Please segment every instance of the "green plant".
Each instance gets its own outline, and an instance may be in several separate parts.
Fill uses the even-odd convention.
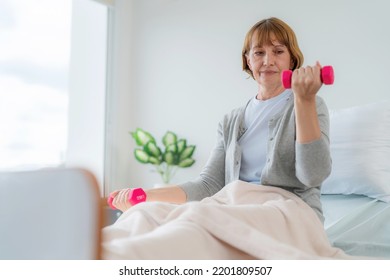
[[[137,161],[143,164],[152,164],[160,175],[164,183],[168,184],[176,172],[178,168],[186,168],[191,166],[196,162],[192,157],[196,147],[195,145],[187,145],[187,140],[182,138],[178,139],[177,135],[168,130],[162,138],[164,149],[162,149],[158,146],[154,137],[148,132],[142,129],[138,128],[134,131],[130,132],[138,147],[134,149],[134,155]]]

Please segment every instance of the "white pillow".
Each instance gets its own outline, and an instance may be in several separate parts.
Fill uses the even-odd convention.
[[[337,110],[330,110],[330,145],[332,160],[332,173],[323,183],[321,192],[324,194],[359,194],[385,201],[390,203],[390,101],[382,101],[384,102],[373,103],[361,106]]]

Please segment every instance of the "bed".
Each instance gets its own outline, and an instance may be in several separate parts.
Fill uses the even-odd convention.
[[[329,238],[333,245],[342,249],[347,253],[353,255],[364,255],[377,258],[390,259],[390,103],[387,99],[381,102],[375,102],[365,105],[330,111],[331,127],[330,131],[333,166],[331,175],[324,183],[322,187],[322,201],[325,218],[325,228]]]
[[[373,259],[390,259],[390,102],[381,102],[331,112],[331,150],[333,162],[332,173],[323,184],[321,197],[325,219],[324,225],[309,207],[290,193],[279,188],[261,187],[238,181],[227,186],[217,195],[200,202],[187,203],[180,206],[159,202],[138,204],[118,217],[116,211],[109,210],[106,215],[111,217],[111,221],[102,222],[101,207],[96,180],[89,171],[73,169],[56,169],[0,173],[0,259]]]
[[[388,101],[349,108],[330,111],[331,127],[330,132],[333,167],[332,173],[323,184],[321,197],[326,224],[318,224],[309,209],[301,209],[296,201],[284,193],[280,193],[273,188],[258,187],[242,182],[234,182],[226,187],[214,198],[181,206],[175,206],[157,203],[150,205],[137,205],[125,213],[114,224],[103,231],[103,257],[110,259],[151,259],[155,258],[194,259],[232,259],[250,258],[262,259],[390,259],[390,107]],[[256,223],[252,222],[253,217],[262,216]]]

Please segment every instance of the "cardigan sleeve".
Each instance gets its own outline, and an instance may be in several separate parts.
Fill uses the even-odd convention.
[[[221,190],[225,184],[225,150],[224,137],[223,133],[224,129],[223,121],[221,121],[218,126],[216,144],[211,152],[207,162],[203,169],[199,175],[195,180],[184,183],[178,185],[183,189],[187,196],[187,201],[200,200],[206,197],[211,196]]]
[[[309,143],[296,143],[296,177],[305,185],[311,187],[320,186],[325,179],[330,175],[332,162],[330,152],[329,127],[329,115],[327,107],[325,103],[322,99],[318,98],[317,101],[317,111],[321,132],[321,138]]]

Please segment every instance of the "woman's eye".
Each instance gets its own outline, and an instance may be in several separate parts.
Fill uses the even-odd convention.
[[[262,51],[257,51],[254,53],[257,57],[258,56],[264,55],[264,52]]]
[[[276,50],[275,53],[278,54],[283,54],[284,52],[284,50]]]

